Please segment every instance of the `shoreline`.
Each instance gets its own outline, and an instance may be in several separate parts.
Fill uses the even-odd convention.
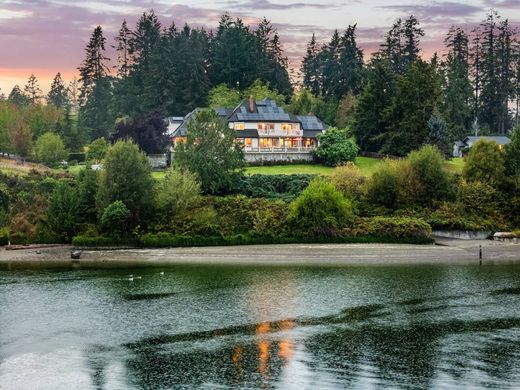
[[[73,246],[59,246],[13,250],[0,249],[0,270],[47,269],[110,269],[140,267],[166,267],[180,265],[218,265],[311,266],[387,265],[454,264],[478,265],[480,245],[483,253],[482,264],[520,264],[520,245],[486,240],[467,241],[463,240],[437,239],[436,245],[388,244],[298,244],[179,248],[149,249],[83,250],[80,261],[71,259],[70,252]]]

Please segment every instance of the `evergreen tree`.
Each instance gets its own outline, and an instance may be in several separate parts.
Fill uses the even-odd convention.
[[[460,140],[470,132],[471,125],[473,118],[472,108],[473,98],[473,88],[469,76],[469,42],[468,37],[464,31],[457,27],[451,27],[449,32],[445,40],[445,44],[449,51],[445,61],[442,66],[444,75],[443,82],[443,87],[444,97],[442,107],[442,112],[449,130],[449,139],[452,141]]]
[[[420,48],[420,38],[424,35],[424,31],[419,26],[418,20],[412,15],[404,21],[401,18],[396,21],[386,35],[384,43],[379,51],[378,56],[387,59],[392,66],[395,72],[402,75],[406,72],[411,65],[419,58]]]
[[[312,92],[313,96],[318,96],[321,91],[320,84],[321,86],[320,74],[318,60],[319,49],[318,48],[315,37],[315,34],[313,34],[311,39],[307,46],[306,56],[303,59],[301,71],[303,75],[303,86]]]
[[[117,69],[117,76],[120,78],[124,78],[128,76],[131,64],[130,59],[130,43],[132,36],[132,32],[128,29],[126,20],[124,20],[117,36],[115,37],[116,45],[111,47],[116,48],[117,54],[117,65],[113,66]]]
[[[79,122],[80,126],[88,129],[90,134],[90,139],[95,139],[101,137],[107,137],[110,130],[112,129],[114,121],[109,110],[112,95],[111,86],[111,82],[108,76],[108,68],[106,63],[110,59],[105,56],[105,47],[106,39],[103,35],[102,29],[99,25],[94,30],[89,42],[85,48],[86,56],[81,66],[79,67],[81,84],[79,97],[80,109]]]
[[[101,26],[97,26],[94,30],[85,50],[86,55],[84,60],[79,68],[80,76],[79,82],[81,83],[79,99],[81,105],[83,105],[93,92],[98,82],[104,79],[108,76],[108,71],[107,62],[109,58],[105,56],[105,47],[106,39],[103,35]]]
[[[210,79],[214,85],[225,84],[231,88],[235,88],[242,90],[248,87],[258,76],[257,71],[259,62],[258,59],[262,52],[262,48],[258,39],[243,23],[241,19],[233,20],[228,14],[222,16],[215,36],[211,43],[211,56]]]
[[[451,144],[447,126],[446,122],[442,119],[439,113],[435,110],[430,118],[427,123],[429,131],[424,144],[436,146],[443,155],[446,158],[451,156]]]
[[[405,156],[411,151],[420,147],[424,142],[430,132],[427,124],[437,106],[440,102],[441,92],[437,75],[433,66],[421,60],[417,60],[406,74],[398,79],[395,94],[390,105],[384,115],[388,125],[385,132],[378,137],[382,144],[381,152],[396,155]]]
[[[39,103],[42,97],[42,91],[40,87],[37,78],[33,75],[35,74],[31,74],[26,85],[24,87],[24,93],[30,102],[30,103],[35,104]]]
[[[482,23],[481,46],[480,73],[481,87],[479,99],[479,118],[483,125],[493,133],[504,134],[510,126],[508,104],[514,92],[513,75],[513,55],[512,51],[513,37],[512,29],[507,20],[502,21],[496,12],[492,11],[488,15],[486,20]]]
[[[47,100],[48,104],[51,104],[58,108],[64,108],[68,103],[68,96],[67,89],[59,71],[54,78],[49,92],[47,96]]]
[[[18,106],[24,106],[29,104],[30,102],[29,98],[23,92],[18,85],[15,85],[11,91],[8,97],[8,101]]]
[[[360,93],[362,85],[363,71],[363,51],[357,46],[356,39],[356,25],[352,25],[347,28],[341,39],[339,63],[339,85],[335,97],[341,99],[349,93],[356,95]]]
[[[380,150],[383,140],[380,136],[388,126],[387,118],[384,114],[392,102],[395,93],[396,85],[396,75],[393,70],[393,65],[388,61],[375,57],[368,66],[365,86],[360,96],[356,109],[355,118],[354,132],[361,150],[376,152]]]

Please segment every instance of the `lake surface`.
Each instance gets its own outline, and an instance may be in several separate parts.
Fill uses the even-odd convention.
[[[520,266],[388,266],[328,268],[298,267],[184,267],[163,269],[104,271],[34,272],[0,272],[0,389],[258,389],[417,388],[520,388]]]

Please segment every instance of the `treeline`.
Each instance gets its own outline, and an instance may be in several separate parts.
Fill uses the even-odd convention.
[[[313,36],[308,45],[302,68],[304,87],[336,106],[336,118],[346,115],[362,150],[379,152],[403,156],[425,144],[435,144],[448,155],[452,142],[472,133],[485,134],[506,134],[518,121],[518,110],[520,98],[520,49],[517,36],[518,31],[512,28],[508,20],[503,19],[494,12],[490,12],[480,26],[470,32],[456,26],[451,27],[445,38],[446,55],[441,58],[436,54],[428,61],[422,60],[420,42],[425,33],[414,16],[404,20],[398,19],[387,33],[381,47],[365,65],[363,61],[363,53],[356,43],[356,26],[350,26],[341,37],[336,30],[329,43],[319,46]],[[517,110],[511,112],[510,107],[513,103]]]
[[[202,28],[191,28],[187,24],[179,30],[173,22],[170,26],[163,26],[154,12],[150,11],[142,15],[132,31],[124,21],[116,39],[117,60],[114,69],[115,76],[110,75],[109,60],[105,55],[106,41],[100,26],[95,29],[87,46],[85,59],[80,67],[81,98],[80,122],[90,129],[91,138],[107,137],[116,120],[126,117],[136,117],[157,109],[168,115],[183,116],[195,108],[207,106],[209,92],[212,87],[223,84],[230,88],[247,89],[256,79],[265,82],[285,96],[291,96],[292,87],[287,70],[287,60],[284,56],[277,31],[266,18],[254,29],[247,26],[238,18],[234,19],[227,15],[222,16],[216,31],[207,31]]]
[[[162,24],[154,11],[143,13],[132,29],[124,20],[114,42],[107,42],[101,27],[95,28],[85,49],[85,57],[79,68],[81,80],[66,87],[58,72],[46,101],[62,111],[61,119],[53,123],[67,148],[78,151],[87,142],[100,138],[116,140],[119,123],[142,122],[153,113],[157,116],[184,115],[197,107],[236,106],[241,99],[251,94],[258,98],[270,97],[296,114],[314,113],[330,125],[351,129],[361,150],[403,156],[425,144],[434,144],[446,155],[450,154],[453,142],[471,134],[506,134],[517,124],[520,101],[520,48],[517,33],[506,20],[491,11],[479,27],[469,32],[454,25],[445,36],[445,55],[425,60],[421,57],[421,42],[424,32],[416,18],[398,19],[386,34],[378,51],[369,57],[357,44],[356,25],[349,26],[343,33],[335,31],[328,43],[321,44],[312,36],[302,63],[300,81],[290,79],[288,65],[276,30],[266,18],[256,27],[245,26],[241,19],[223,15],[216,31]],[[23,108],[42,102],[41,89],[32,75],[24,89],[15,86],[6,101],[23,113]],[[11,132],[10,150],[20,150],[15,139],[24,131]],[[107,55],[108,45],[115,47],[117,57],[110,59]]]

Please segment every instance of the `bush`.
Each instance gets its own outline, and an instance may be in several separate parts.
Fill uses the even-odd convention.
[[[170,228],[174,225],[176,220],[183,217],[186,213],[200,204],[201,198],[201,187],[196,175],[190,172],[174,168],[170,168],[167,172],[165,178],[157,183],[156,194],[156,207],[160,223],[162,227]]]
[[[411,152],[407,159],[418,183],[413,189],[415,193],[415,203],[427,206],[432,205],[434,201],[446,200],[451,192],[449,175],[445,168],[445,161],[440,151],[435,146],[427,145],[418,150]]]
[[[340,129],[332,127],[319,136],[319,146],[312,152],[317,161],[329,166],[335,166],[355,160],[359,149],[353,137],[349,137],[347,129]]]
[[[478,181],[485,183],[495,188],[497,188],[502,182],[504,178],[504,156],[498,145],[493,141],[487,141],[483,139],[473,145],[466,159],[463,171],[463,176],[465,180],[469,182]]]
[[[372,237],[384,241],[384,239],[410,239],[413,243],[413,239],[418,239],[425,242],[431,239],[432,230],[430,225],[422,219],[410,217],[386,217],[379,216],[371,218],[359,219],[353,228],[346,230],[346,233],[353,236]]]
[[[118,200],[122,201],[131,213],[131,219],[134,225],[138,224],[153,211],[151,199],[153,199],[153,193],[154,181],[151,175],[151,169],[146,156],[141,152],[136,144],[131,141],[118,141],[108,149],[104,162],[104,169],[100,172],[96,202],[98,212],[101,214],[108,205]]]
[[[76,233],[77,223],[77,217],[79,210],[79,201],[77,191],[68,183],[60,180],[49,198],[48,207],[46,214],[47,218],[47,224],[51,231],[57,235],[58,238],[64,242],[69,242]]]
[[[491,217],[496,215],[498,209],[496,199],[496,190],[488,184],[478,181],[468,182],[462,179],[457,195],[457,201],[465,213]]]
[[[74,161],[76,164],[79,163],[85,162],[86,156],[86,154],[82,152],[72,152],[68,154],[68,157],[67,161],[72,164]]]
[[[303,174],[279,175],[268,175],[254,174],[256,175],[243,176],[238,180],[234,192],[250,197],[257,198],[261,197],[270,198],[292,199],[299,195],[317,175]]]
[[[333,185],[320,178],[315,178],[303,193],[291,203],[290,218],[291,222],[305,234],[330,235],[336,234],[336,230],[353,222],[354,218],[353,208],[351,202],[344,197]]]
[[[4,227],[5,228],[0,228],[0,246],[4,246],[8,244],[9,242],[9,232],[8,228]]]
[[[86,161],[99,162],[104,159],[107,152],[109,146],[107,142],[104,138],[99,138],[89,143],[85,157]]]
[[[37,160],[48,166],[54,167],[67,158],[67,153],[63,142],[59,135],[49,132],[42,135],[38,138],[36,142],[35,153]]]
[[[330,181],[346,198],[358,200],[363,196],[365,192],[367,179],[361,172],[357,166],[354,163],[350,162],[346,164],[336,167],[330,177]]]
[[[367,189],[367,200],[373,204],[385,207],[391,209],[396,209],[400,188],[400,178],[398,172],[398,163],[390,160],[384,160],[378,167],[368,182]]]
[[[101,231],[105,233],[111,237],[123,237],[129,235],[129,218],[130,212],[122,201],[115,201],[106,208],[101,218],[100,223],[100,227]]]

